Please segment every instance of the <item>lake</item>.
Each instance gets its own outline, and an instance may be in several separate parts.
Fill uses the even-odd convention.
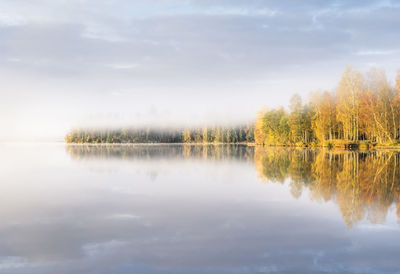
[[[107,274],[112,273],[319,273],[400,273],[400,153],[391,151],[360,152],[251,147],[239,145],[117,145],[98,146],[53,144],[0,144],[0,273],[58,274],[81,273]]]

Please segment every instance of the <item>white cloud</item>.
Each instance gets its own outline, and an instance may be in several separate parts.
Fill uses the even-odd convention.
[[[259,9],[241,8],[236,8],[218,7],[220,8],[215,8],[209,9],[204,11],[204,14],[209,15],[223,16],[227,15],[248,16],[263,16],[272,17],[278,14],[278,12],[279,11],[266,8]],[[203,13],[200,10],[199,14]]]
[[[115,214],[108,217],[108,218],[121,220],[125,220],[140,219],[141,217],[136,215],[123,213],[119,213],[121,214]]]
[[[118,63],[114,64],[109,64],[108,67],[109,67],[116,70],[129,70],[134,69],[139,67],[141,65],[134,63]]]
[[[0,13],[0,27],[1,25],[6,26],[15,26],[22,25],[26,23],[26,21],[24,18],[24,17],[17,15],[13,15],[5,13]]]
[[[361,50],[356,52],[356,55],[387,55],[391,55],[399,52],[399,50]]]

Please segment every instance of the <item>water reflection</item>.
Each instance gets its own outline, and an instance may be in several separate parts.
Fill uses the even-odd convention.
[[[115,159],[136,160],[179,159],[191,160],[195,159],[210,160],[233,160],[248,161],[253,159],[254,155],[254,148],[243,145],[67,145],[66,150],[74,160],[89,159]]]
[[[255,163],[259,177],[265,182],[274,182],[283,183],[285,179],[290,178],[290,183],[291,194],[296,198],[300,197],[305,189],[309,190],[311,199],[321,201],[335,201],[339,207],[346,225],[350,227],[367,217],[371,223],[384,223],[388,212],[392,205],[397,205],[397,216],[400,217],[400,172],[399,168],[400,162],[400,153],[392,151],[371,151],[367,152],[349,151],[330,151],[283,149],[266,149],[258,146],[255,151]]]
[[[74,160],[107,159],[142,160],[172,159],[185,160],[225,160],[254,161],[259,178],[265,183],[285,183],[289,179],[290,194],[295,198],[299,198],[306,189],[313,201],[333,201],[338,205],[346,225],[350,228],[355,224],[367,218],[372,224],[384,223],[388,212],[394,204],[397,209],[397,215],[400,219],[400,153],[395,151],[345,151],[313,150],[282,148],[251,147],[239,145],[167,145],[163,146],[157,145],[100,146],[92,145],[69,145],[65,148]]]
[[[244,273],[396,273],[400,267],[398,258],[400,230],[393,210],[388,212],[384,224],[371,225],[368,220],[353,223],[352,229],[347,228],[336,203],[340,203],[338,193],[341,188],[349,188],[340,174],[356,158],[358,179],[346,194],[356,189],[356,182],[362,182],[363,162],[382,159],[381,169],[387,161],[394,166],[393,157],[387,154],[383,157],[377,154],[365,155],[335,152],[331,154],[318,151],[268,149],[240,146],[67,146],[61,145],[0,146],[0,274],[51,274],[88,273],[99,274],[152,273],[195,273],[199,274]],[[376,184],[381,184],[391,177],[380,177],[385,172],[391,172],[389,168],[376,171]],[[370,189],[370,197],[374,197],[367,206],[372,208],[375,202],[389,197],[376,198]],[[267,182],[286,182],[261,184],[254,166],[255,163],[260,177]],[[307,198],[309,192],[312,198],[325,201],[319,204]],[[331,168],[330,174],[326,169],[316,172],[325,165]],[[110,167],[114,172],[98,172]],[[392,198],[387,205],[396,203],[396,198]],[[360,200],[354,199],[354,205],[360,204]],[[342,199],[348,199],[350,195],[344,195]]]

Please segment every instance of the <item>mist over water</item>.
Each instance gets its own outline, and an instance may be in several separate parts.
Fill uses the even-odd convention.
[[[399,154],[395,152],[372,152],[368,153],[294,149],[270,149],[237,145],[78,145],[44,144],[28,145],[2,144],[0,160],[0,216],[2,220],[0,227],[0,267],[4,273],[241,273],[268,272],[307,273],[333,272],[350,273],[368,272],[393,273],[399,268],[397,255],[400,247],[397,243],[400,232],[396,210],[398,203],[400,181],[396,175],[399,170]]]

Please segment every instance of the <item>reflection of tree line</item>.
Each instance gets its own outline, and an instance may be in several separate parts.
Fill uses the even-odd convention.
[[[290,178],[290,187],[292,195],[297,198],[301,195],[304,189],[309,189],[312,200],[326,201],[333,200],[338,204],[345,222],[349,228],[366,217],[373,223],[383,223],[390,207],[396,203],[398,216],[400,219],[400,179],[399,175],[400,153],[384,151],[365,152],[345,151],[327,151],[284,149],[276,149],[256,147],[255,152],[255,163],[260,178],[266,182],[271,181],[283,183],[286,178]]]
[[[254,161],[260,178],[266,182],[270,181],[284,183],[287,178],[289,181],[291,194],[296,198],[300,197],[305,189],[309,190],[311,199],[319,201],[333,201],[338,204],[344,220],[349,227],[367,217],[372,223],[380,223],[384,222],[389,209],[394,203],[397,207],[397,214],[400,219],[400,153],[391,151],[375,151],[369,152],[312,150],[288,148],[252,147],[241,145],[141,145],[67,145],[66,150],[74,160],[89,159],[110,159],[143,160],[172,159],[225,160]]]
[[[97,158],[95,159],[112,159],[139,160],[170,159],[192,159],[215,160],[222,160],[235,159],[245,161],[252,161],[254,156],[254,147],[252,147],[241,145],[67,145],[66,150],[74,160]]]

